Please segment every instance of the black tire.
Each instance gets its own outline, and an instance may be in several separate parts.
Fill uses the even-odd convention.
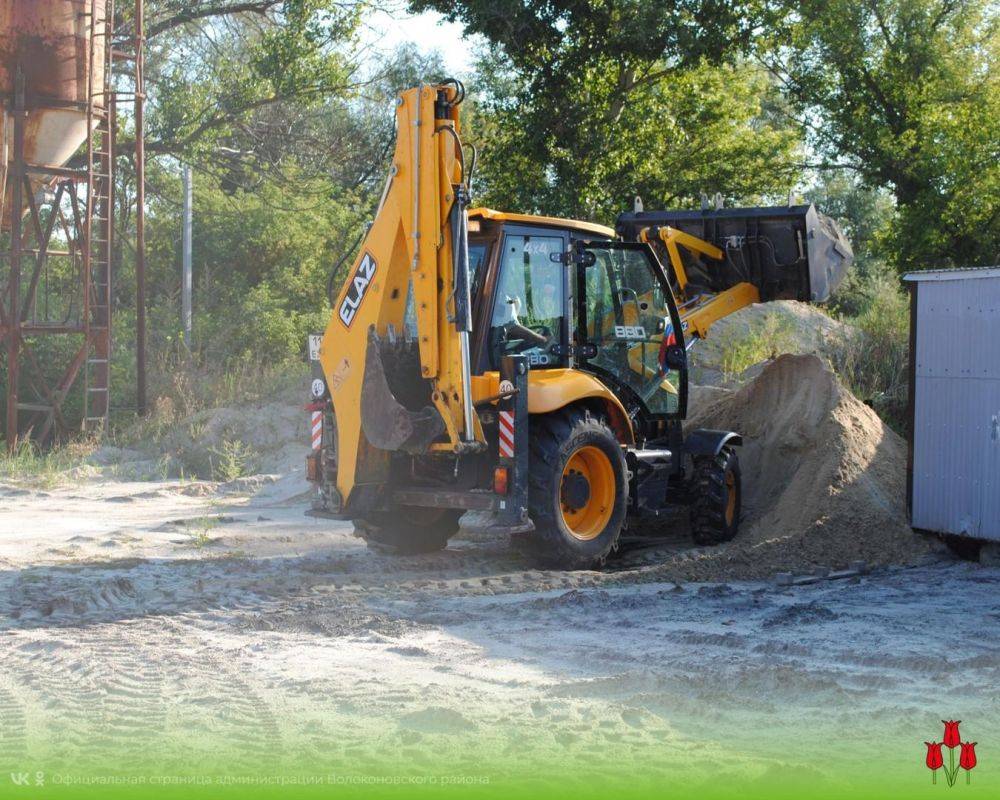
[[[529,512],[534,523],[538,554],[547,564],[566,569],[592,568],[601,566],[617,546],[626,515],[628,494],[625,459],[620,444],[607,423],[582,409],[569,409],[531,418],[529,489]],[[570,470],[566,482],[563,478],[572,458],[583,458],[582,453],[595,461],[595,484],[599,479],[602,486],[594,486],[594,493],[581,473]],[[591,513],[592,529],[575,532],[567,523],[567,515]],[[607,470],[600,454],[607,459]]]
[[[692,538],[699,545],[715,545],[732,540],[738,532],[742,497],[740,465],[736,454],[730,447],[724,447],[716,456],[698,456],[694,458],[694,474],[692,484],[693,499],[690,508],[690,523]]]
[[[940,537],[952,553],[960,559],[967,561],[978,562],[980,557],[980,552],[984,543],[980,540],[965,536],[946,534],[941,534]]]
[[[382,552],[404,555],[412,555],[440,551],[446,547],[448,540],[459,530],[459,519],[463,514],[462,510],[406,507],[391,511],[377,512],[364,519],[353,519],[356,535],[365,540],[369,548]]]

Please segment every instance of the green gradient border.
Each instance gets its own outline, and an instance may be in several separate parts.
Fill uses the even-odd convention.
[[[940,769],[936,786],[923,762],[923,742],[916,742],[905,751],[878,753],[860,746],[856,765],[772,763],[742,772],[731,764],[748,763],[744,754],[733,753],[732,762],[722,757],[714,775],[693,775],[679,769],[674,780],[605,768],[600,779],[584,778],[570,765],[560,764],[543,774],[526,774],[515,764],[496,764],[473,776],[456,775],[446,763],[422,773],[409,769],[405,775],[394,773],[390,766],[381,775],[341,773],[338,778],[309,768],[265,771],[255,775],[231,775],[222,770],[200,773],[195,767],[165,783],[161,773],[136,766],[111,770],[85,769],[45,770],[35,765],[18,771],[27,775],[28,786],[15,785],[8,772],[0,773],[0,798],[163,798],[274,798],[364,797],[381,798],[504,798],[510,800],[538,797],[586,799],[696,797],[702,800],[725,798],[820,800],[827,798],[883,798],[962,797],[964,792],[1000,797],[1000,782],[989,766],[989,753],[973,772],[971,785],[966,785],[964,771],[960,771],[954,788],[948,786]],[[592,764],[580,764],[585,774]]]

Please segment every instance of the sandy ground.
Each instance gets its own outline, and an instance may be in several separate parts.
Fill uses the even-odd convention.
[[[925,741],[939,735],[940,719],[959,719],[980,743],[1000,741],[1000,641],[1000,569],[956,561],[934,540],[914,534],[905,522],[905,443],[840,385],[818,356],[835,331],[810,308],[792,305],[785,311],[814,336],[801,353],[760,364],[747,380],[703,394],[692,423],[744,432],[742,533],[721,548],[691,548],[684,513],[662,521],[654,545],[632,541],[602,573],[541,571],[518,542],[457,536],[441,554],[400,558],[369,552],[348,525],[308,517],[302,468],[307,424],[298,396],[252,410],[214,409],[176,423],[163,441],[133,452],[105,448],[64,487],[48,490],[0,484],[0,770],[97,768],[114,775],[141,768],[165,773],[290,774],[300,770],[350,776],[423,775],[446,768],[452,776],[564,785],[567,773],[587,788],[602,777],[639,776],[675,787],[792,785],[844,780],[877,755],[898,786],[920,779]],[[215,457],[233,440],[248,447],[259,475],[222,484],[162,479],[165,474],[213,474]],[[864,576],[791,587],[774,580],[775,574],[844,567],[862,557],[872,569]]]
[[[858,748],[913,742],[915,761],[943,718],[963,718],[982,742],[1000,740],[1000,647],[992,633],[1000,622],[1000,570],[933,554],[918,567],[882,569],[858,579],[781,589],[771,581],[679,584],[664,578],[659,562],[686,549],[685,541],[629,552],[604,573],[539,571],[509,543],[458,539],[441,554],[400,559],[372,554],[345,524],[306,518],[302,499],[246,498],[176,481],[127,483],[95,480],[78,486],[45,491],[0,487],[0,752],[8,763],[64,771],[84,762],[126,771],[134,759],[153,758],[162,770],[184,770],[223,747],[231,771],[280,770],[302,763],[353,774],[384,773],[386,763],[417,772],[445,759],[455,774],[482,774],[487,763],[513,763],[544,778],[547,763],[572,764],[583,781],[613,768],[709,781],[732,775],[751,781],[774,770],[808,780],[818,755],[832,772],[831,747],[844,745],[843,760]]]

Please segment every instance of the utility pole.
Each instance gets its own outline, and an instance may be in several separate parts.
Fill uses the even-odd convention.
[[[193,179],[192,170],[190,166],[185,165],[183,171],[183,192],[184,196],[183,207],[182,266],[182,317],[185,347],[190,348],[192,343],[192,238],[193,216]]]
[[[143,0],[135,0],[135,37],[134,41],[135,87],[134,106],[136,137],[135,147],[136,165],[136,343],[137,369],[137,411],[140,416],[146,415],[147,408],[146,333],[145,218],[145,168],[144,123],[145,90],[144,73],[144,53],[145,41]]]

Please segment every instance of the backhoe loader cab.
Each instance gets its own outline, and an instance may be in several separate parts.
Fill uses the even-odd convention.
[[[487,532],[530,533],[547,561],[566,567],[598,566],[617,548],[623,529],[642,517],[655,520],[676,503],[690,506],[691,534],[699,544],[717,544],[736,535],[740,514],[739,434],[701,429],[684,435],[680,426],[687,409],[687,346],[692,336],[704,336],[712,321],[760,297],[755,284],[725,280],[710,293],[686,291],[683,263],[666,270],[650,244],[653,239],[709,262],[723,255],[714,245],[667,228],[644,227],[628,242],[615,237],[615,230],[591,223],[468,208],[468,177],[456,110],[464,91],[454,81],[405,91],[397,103],[397,147],[382,203],[337,297],[325,334],[313,347],[313,451],[306,464],[316,490],[313,514],[350,520],[370,545],[411,553],[443,548],[460,525]]]
[[[635,419],[666,419],[682,416],[685,385],[682,324],[663,270],[649,246],[614,241],[612,229],[578,221],[505,214],[487,209],[469,211],[469,245],[473,275],[473,363],[476,376],[497,371],[505,355],[523,354],[531,370],[572,369],[597,377]],[[667,365],[667,348],[675,363]]]

